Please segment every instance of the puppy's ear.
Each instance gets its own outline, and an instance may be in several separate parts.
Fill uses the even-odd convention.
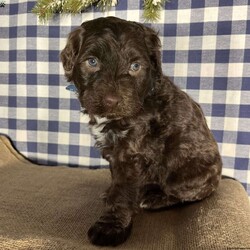
[[[73,76],[72,76],[74,65],[78,56],[82,43],[83,39],[83,35],[84,31],[83,27],[79,27],[70,33],[68,37],[67,43],[64,49],[62,50],[61,55],[60,55],[63,66],[65,73],[65,75],[68,81],[72,81]]]
[[[161,79],[162,75],[161,60],[161,53],[160,51],[161,47],[161,43],[157,33],[152,29],[148,27],[144,26],[143,26],[145,37],[145,41],[150,57],[151,62],[154,68],[156,80]]]

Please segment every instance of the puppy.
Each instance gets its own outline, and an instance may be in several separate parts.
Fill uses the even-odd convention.
[[[73,82],[77,89],[79,101],[85,112],[90,118],[89,127],[103,156],[110,164],[112,183],[105,195],[105,212],[88,231],[88,237],[93,244],[100,245],[119,245],[127,239],[131,231],[133,215],[141,209],[155,210],[172,206],[179,203],[190,202],[203,199],[215,191],[221,178],[222,163],[216,142],[208,127],[200,106],[185,93],[178,88],[162,73],[161,64],[160,41],[155,31],[138,23],[123,20],[113,17],[108,17],[85,22],[78,28],[69,34],[66,46],[61,53],[61,59],[67,80]]]

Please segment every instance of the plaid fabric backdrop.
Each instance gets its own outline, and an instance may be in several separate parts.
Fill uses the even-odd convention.
[[[62,17],[58,16],[45,25],[41,25],[31,10],[36,2],[25,0],[5,1],[5,6],[0,8],[0,133],[8,135],[13,141],[17,149],[28,158],[41,164],[62,164],[95,168],[108,166],[106,162],[100,158],[98,151],[93,147],[94,142],[91,137],[86,123],[88,119],[80,113],[80,107],[74,93],[64,90],[67,84],[64,78],[61,64],[59,60],[59,54],[65,45],[67,35],[74,28],[84,21],[98,17],[111,15],[130,20],[143,22],[142,16],[143,10],[143,1],[127,0],[120,0],[116,8],[112,8],[108,13],[103,13],[93,9],[81,15]],[[250,194],[250,64],[250,0],[171,0],[162,12],[160,22],[150,25],[158,31],[162,42],[162,50],[163,71],[174,80],[176,84],[188,93],[201,104],[207,119],[208,124],[217,140],[224,164],[223,173],[235,177],[241,181]]]

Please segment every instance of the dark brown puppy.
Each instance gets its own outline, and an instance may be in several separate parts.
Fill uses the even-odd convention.
[[[132,223],[132,216],[141,208],[152,210],[174,205],[178,203],[200,200],[210,195],[216,188],[220,182],[222,164],[217,145],[207,125],[200,106],[162,74],[159,38],[153,30],[137,23],[127,21],[112,17],[108,17],[86,22],[73,32],[69,34],[67,44],[61,54],[61,58],[67,80],[73,81],[77,88],[81,105],[90,118],[90,127],[104,158],[109,161],[112,175],[112,183],[105,196],[105,212],[90,229],[88,233],[91,243],[99,245],[117,245],[125,241],[130,234]]]

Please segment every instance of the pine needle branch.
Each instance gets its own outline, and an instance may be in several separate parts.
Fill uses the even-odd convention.
[[[144,0],[144,9],[143,18],[144,16],[145,20],[155,22],[159,20],[160,18],[160,13],[165,3],[166,2],[170,0]]]
[[[80,13],[85,10],[92,5],[94,5],[101,9],[102,11],[106,11],[117,4],[118,0],[38,0],[35,6],[32,10],[38,17],[40,22],[44,23],[51,19],[55,14],[59,13],[76,14]],[[160,12],[163,6],[167,0],[144,0],[144,13],[143,15],[146,20],[151,21],[156,21],[160,19]]]

